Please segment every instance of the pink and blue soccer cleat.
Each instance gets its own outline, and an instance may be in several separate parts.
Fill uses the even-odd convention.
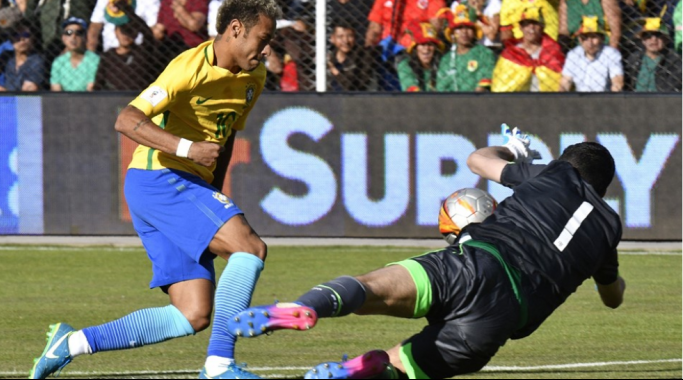
[[[274,331],[283,329],[300,330],[307,330],[315,326],[317,322],[317,313],[311,308],[294,303],[277,303],[272,305],[251,307],[235,315],[228,323],[228,331],[235,336],[240,337],[254,337]]]
[[[52,374],[59,371],[72,361],[68,346],[68,338],[76,329],[64,323],[58,323],[54,325],[50,325],[50,330],[47,334],[47,344],[43,352],[40,357],[34,360],[34,365],[29,374],[29,379],[43,379]]]
[[[361,379],[398,378],[395,370],[391,364],[388,354],[384,351],[380,350],[373,350],[348,361],[344,358],[339,362],[328,362],[320,364],[316,366],[305,374],[304,379]]]

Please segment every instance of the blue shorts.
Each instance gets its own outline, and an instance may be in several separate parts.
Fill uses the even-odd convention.
[[[153,277],[149,288],[168,286],[183,281],[195,279],[207,279],[215,283],[214,255],[208,249],[209,244],[221,226],[235,215],[243,213],[228,197],[199,177],[182,171],[167,169],[150,171],[137,169],[128,169],[123,190],[132,216],[133,225],[140,237],[153,266]]]

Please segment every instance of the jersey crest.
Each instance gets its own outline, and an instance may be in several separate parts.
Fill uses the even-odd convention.
[[[214,192],[212,197],[221,203],[225,204],[224,208],[228,209],[226,208],[232,207],[233,204],[230,198],[219,192]]]
[[[255,84],[253,83],[249,83],[246,87],[246,95],[245,93],[246,106],[250,106],[249,105],[253,99],[255,94]]]

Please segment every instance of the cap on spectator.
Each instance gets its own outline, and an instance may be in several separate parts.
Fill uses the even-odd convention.
[[[407,53],[411,53],[414,47],[419,44],[434,43],[439,50],[443,51],[445,47],[443,42],[438,38],[437,31],[431,23],[425,22],[419,22],[415,20],[408,24],[406,31],[412,38],[412,43],[407,49]]]
[[[536,22],[542,25],[545,25],[545,21],[541,9],[536,7],[530,7],[523,10],[519,22],[521,23],[525,21],[529,21]]]
[[[642,39],[642,33],[656,33],[662,36],[667,37],[669,36],[669,30],[666,24],[662,22],[661,18],[657,17],[653,17],[651,18],[644,18],[642,21],[643,24],[641,28],[637,33],[638,38]]]
[[[122,10],[117,8],[114,4],[122,0],[110,0],[106,8],[105,6],[105,20],[113,24],[118,26],[126,24],[130,21],[128,16]],[[123,0],[127,2],[131,7],[131,8],[136,9],[136,0]],[[115,12],[110,8],[116,8],[119,9]]]
[[[600,34],[605,35],[606,33],[604,28],[599,21],[598,16],[582,16],[582,21],[581,25],[577,31],[575,35],[590,34]]]
[[[466,26],[473,28],[475,30],[477,39],[481,39],[483,36],[483,32],[477,22],[477,15],[475,9],[464,4],[458,4],[454,10],[448,10],[452,17],[448,18],[448,24],[445,30],[445,38],[453,44],[452,37],[453,30],[459,27]]]
[[[17,22],[22,18],[22,14],[18,7],[8,6],[9,7],[4,7],[0,9],[0,29],[9,29]]]
[[[73,16],[63,21],[61,25],[62,29],[66,28],[69,25],[73,25],[73,24],[81,26],[84,30],[87,30],[87,25],[86,21],[80,18],[74,17]]]

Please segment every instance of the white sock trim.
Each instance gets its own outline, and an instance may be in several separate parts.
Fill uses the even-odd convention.
[[[234,359],[221,357],[217,356],[208,356],[205,363],[205,369],[208,376],[212,377],[217,376],[226,371],[228,366],[233,363],[234,363]]]
[[[68,341],[68,347],[70,352],[70,356],[73,358],[80,355],[87,354],[92,354],[92,350],[82,330],[79,330],[69,336]]]

